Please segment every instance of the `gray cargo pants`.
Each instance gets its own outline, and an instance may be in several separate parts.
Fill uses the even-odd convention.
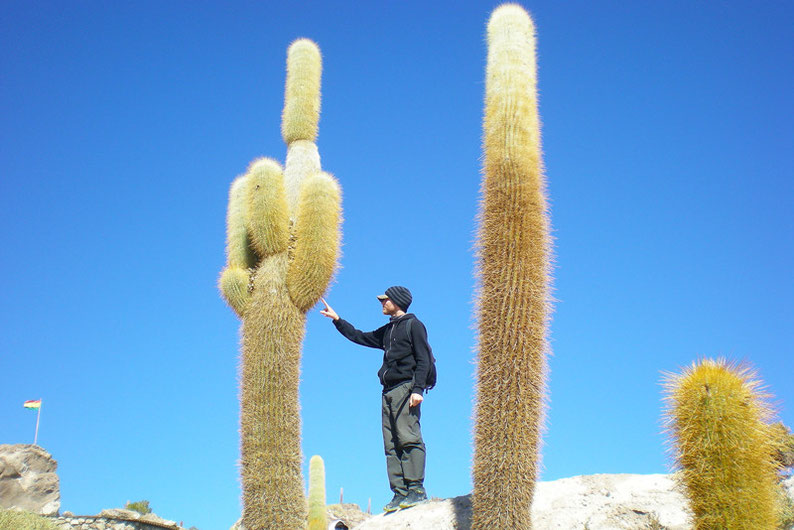
[[[413,386],[412,382],[408,381],[382,394],[382,428],[388,476],[391,490],[396,494],[407,495],[409,489],[423,485],[426,453],[420,426],[421,404],[415,407],[409,407],[409,400]]]

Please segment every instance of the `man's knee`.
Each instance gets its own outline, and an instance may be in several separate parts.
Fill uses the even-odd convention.
[[[424,444],[421,432],[418,428],[414,429],[408,429],[399,432],[395,444],[398,450],[403,451],[409,451],[415,448],[420,448],[424,449]]]
[[[409,452],[415,449],[419,449],[425,452],[425,446],[424,442],[420,439],[411,440],[403,442],[401,449],[404,452]]]
[[[396,430],[396,441],[400,447],[415,447],[423,444],[421,428],[419,422],[415,420],[411,421],[399,423]]]

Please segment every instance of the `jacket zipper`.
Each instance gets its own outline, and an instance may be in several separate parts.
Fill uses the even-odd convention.
[[[388,348],[386,352],[386,356],[391,347],[393,336],[393,331],[397,324],[395,322],[390,330],[389,343]],[[382,379],[382,383],[385,387],[386,383],[386,376],[390,368],[387,363],[387,369],[384,373]]]

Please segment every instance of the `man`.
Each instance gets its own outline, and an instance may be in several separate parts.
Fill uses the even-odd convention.
[[[338,331],[351,341],[364,346],[382,349],[384,353],[383,360],[378,376],[383,387],[382,398],[382,428],[389,483],[395,497],[383,508],[386,513],[416,505],[428,499],[423,486],[426,453],[420,426],[420,408],[430,368],[431,358],[425,325],[412,314],[406,312],[412,301],[412,295],[407,288],[400,286],[391,286],[383,294],[377,296],[382,305],[382,313],[390,317],[389,323],[371,332],[362,332],[343,319],[323,300],[325,307],[320,313],[332,319]]]

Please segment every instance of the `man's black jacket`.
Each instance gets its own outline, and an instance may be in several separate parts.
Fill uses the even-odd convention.
[[[383,364],[377,374],[385,392],[407,381],[413,380],[413,392],[421,395],[424,390],[430,365],[430,352],[425,325],[414,314],[408,313],[398,317],[392,317],[389,323],[371,332],[362,332],[341,318],[333,322],[337,330],[352,342],[365,346],[384,350]],[[408,336],[408,320],[413,320],[410,329],[411,337]]]

